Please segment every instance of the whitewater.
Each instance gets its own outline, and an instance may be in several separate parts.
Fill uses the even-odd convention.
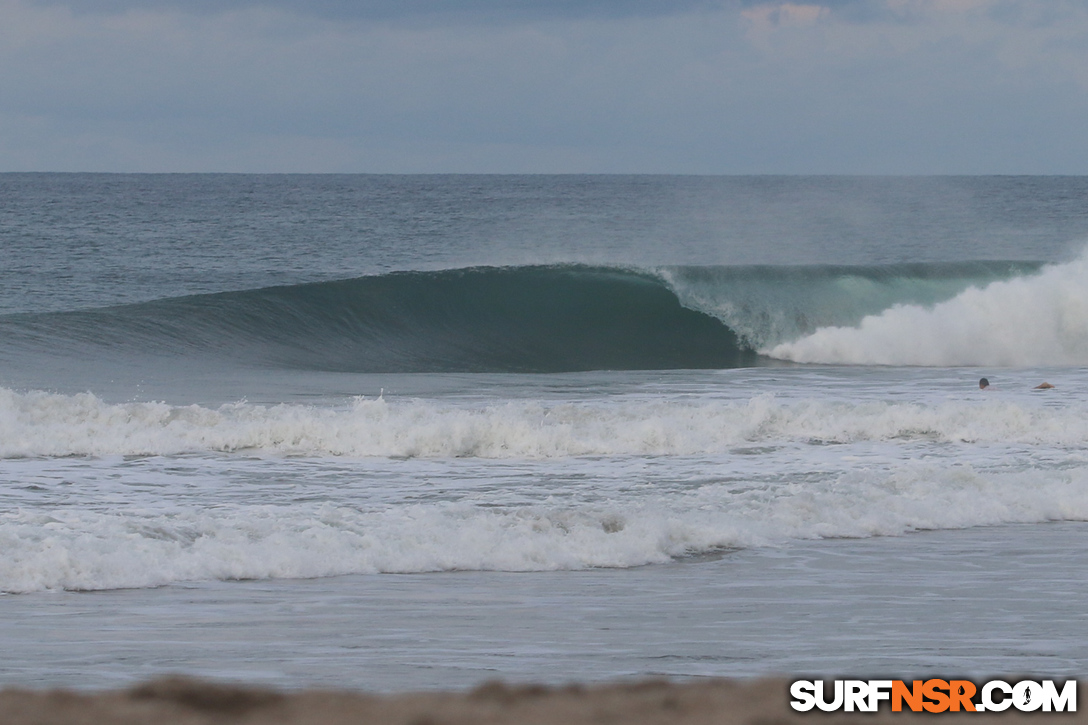
[[[0,458],[128,455],[139,456],[237,452],[268,455],[360,457],[433,458],[543,459],[609,455],[646,456],[717,454],[748,443],[829,445],[868,441],[921,441],[933,443],[1018,443],[1073,447],[1088,445],[1088,407],[1079,403],[1053,408],[996,400],[925,403],[914,402],[815,400],[781,401],[770,393],[739,401],[628,401],[590,404],[522,401],[488,405],[358,398],[339,407],[234,403],[212,408],[197,405],[173,406],[161,402],[108,404],[89,393],[70,396],[38,392],[22,394],[0,389]]]
[[[877,314],[865,316],[857,326],[827,326],[793,341],[785,341],[764,350],[766,355],[791,361],[811,363],[946,366],[981,365],[1012,367],[1049,364],[1054,365],[1083,366],[1088,364],[1088,259],[1083,252],[1075,261],[1047,266],[1037,273],[968,288],[951,299],[929,306],[897,303]]]
[[[494,677],[562,682],[572,678],[858,672],[857,662],[894,675],[1084,671],[1082,626],[1083,598],[1068,567],[1080,561],[1088,512],[1088,252],[1088,183],[1079,178],[459,177],[0,174],[5,219],[0,287],[0,647],[0,683],[102,686],[177,671],[269,682],[392,689],[469,686]]]
[[[797,539],[899,535],[913,530],[1085,519],[1088,515],[1088,396],[1079,392],[1086,380],[1063,372],[1056,391],[1031,391],[1025,376],[1012,388],[995,375],[994,391],[979,391],[956,370],[889,374],[876,369],[854,383],[797,369],[751,368],[655,382],[650,395],[645,380],[632,380],[600,400],[572,400],[567,393],[484,402],[476,394],[359,398],[317,404],[170,405],[162,402],[108,403],[91,394],[0,391],[0,471],[8,482],[4,499],[18,507],[0,515],[0,538],[7,556],[0,570],[0,589],[10,592],[155,586],[193,580],[316,577],[366,573],[465,570],[535,571],[637,566],[738,548],[774,545]]]

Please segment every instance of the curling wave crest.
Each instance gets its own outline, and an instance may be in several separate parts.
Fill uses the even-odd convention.
[[[99,360],[109,366],[149,363],[155,370],[184,361],[259,368],[348,372],[555,372],[593,370],[697,369],[743,367],[771,362],[755,353],[831,326],[853,326],[896,305],[930,305],[950,299],[967,289],[1036,272],[1039,263],[994,261],[863,266],[685,266],[650,270],[574,265],[464,268],[431,272],[397,272],[370,277],[182,297],[107,308],[0,316],[0,364],[37,368],[42,359]]]

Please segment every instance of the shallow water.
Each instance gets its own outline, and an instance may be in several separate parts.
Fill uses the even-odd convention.
[[[496,572],[349,576],[324,579],[194,583],[161,588],[84,593],[54,592],[0,597],[0,635],[7,651],[0,672],[4,684],[114,687],[163,673],[178,672],[292,688],[314,685],[384,691],[467,687],[489,679],[556,683],[638,677],[749,677],[776,673],[912,677],[963,675],[978,678],[1017,672],[1069,678],[1085,672],[1084,611],[1088,608],[1086,523],[1060,523],[1044,525],[1008,525],[865,540],[835,540],[723,553],[716,557],[620,570],[565,571],[527,574]]]

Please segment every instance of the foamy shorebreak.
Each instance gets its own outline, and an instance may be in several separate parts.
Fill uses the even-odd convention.
[[[723,453],[744,443],[847,443],[864,441],[993,442],[1069,446],[1088,444],[1088,405],[1077,403],[1056,408],[995,399],[935,403],[780,399],[769,393],[738,401],[682,402],[663,400],[566,403],[519,401],[471,405],[419,400],[358,399],[346,406],[266,405],[235,403],[214,407],[161,403],[107,403],[90,393],[70,395],[0,389],[0,457],[163,455],[206,452],[248,452],[313,456],[400,457],[560,458],[601,455],[691,455]]]

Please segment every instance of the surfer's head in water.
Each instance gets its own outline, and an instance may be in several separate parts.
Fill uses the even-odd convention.
[[[987,378],[984,377],[980,379],[979,384],[979,388],[981,389],[985,389],[989,387],[989,382]]]

